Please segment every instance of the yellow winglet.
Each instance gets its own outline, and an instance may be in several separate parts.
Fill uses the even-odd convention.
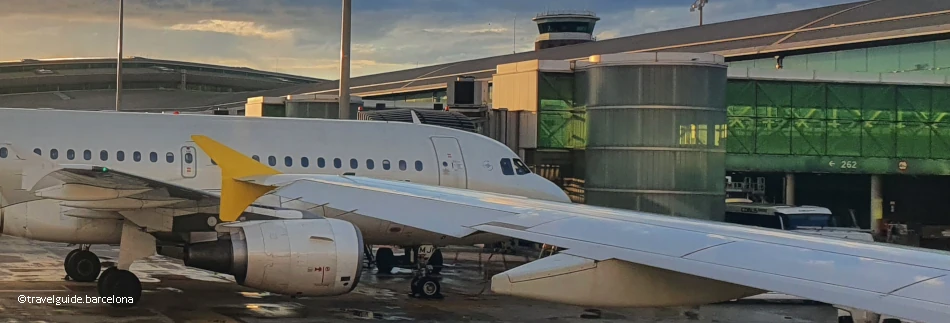
[[[275,169],[271,168],[204,135],[191,135],[193,140],[211,159],[215,161],[222,171],[221,176],[222,181],[221,186],[220,219],[224,222],[229,222],[237,220],[247,207],[260,197],[275,189],[273,187],[235,180],[244,177],[259,175],[276,175],[281,173]]]

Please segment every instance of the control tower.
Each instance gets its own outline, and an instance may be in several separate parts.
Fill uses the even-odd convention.
[[[594,41],[592,34],[596,23],[600,18],[590,11],[549,11],[539,14],[532,20],[537,23],[540,34],[535,41],[535,50]]]

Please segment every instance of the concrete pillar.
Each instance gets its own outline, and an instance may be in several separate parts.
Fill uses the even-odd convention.
[[[870,208],[870,227],[876,234],[879,229],[879,222],[883,217],[883,201],[882,190],[881,175],[871,175],[871,185],[870,190],[871,194],[870,199],[871,203]]]
[[[785,196],[785,204],[791,205],[795,205],[795,177],[794,173],[786,173],[785,176],[785,186],[784,190]]]

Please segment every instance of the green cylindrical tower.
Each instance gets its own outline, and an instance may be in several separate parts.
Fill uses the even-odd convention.
[[[725,169],[726,101],[727,66],[722,56],[710,54],[678,53],[638,53],[626,54],[596,55],[587,60],[575,62],[578,102],[586,102],[588,122],[588,139],[586,155],[586,200],[588,204],[629,209],[660,214],[721,221],[724,214],[725,197],[724,184]]]

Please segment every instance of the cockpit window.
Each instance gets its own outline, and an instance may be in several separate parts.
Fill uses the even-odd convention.
[[[514,171],[512,165],[511,159],[507,158],[503,158],[500,162],[501,168],[504,175],[514,175]]]
[[[530,168],[527,167],[520,159],[516,158],[512,160],[514,160],[515,170],[516,174],[521,175],[529,174],[531,173]]]

